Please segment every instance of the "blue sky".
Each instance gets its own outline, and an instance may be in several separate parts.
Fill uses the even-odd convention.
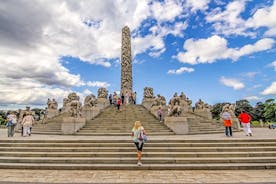
[[[33,1],[21,0],[0,1],[0,109],[16,108],[28,105],[45,107],[47,98],[55,98],[61,104],[63,99],[71,92],[77,92],[81,99],[92,93],[96,95],[99,87],[105,87],[112,93],[120,90],[120,77],[121,29],[126,25],[130,27],[132,38],[133,76],[133,90],[137,92],[138,103],[142,101],[144,87],[153,87],[155,95],[162,94],[168,102],[175,92],[179,93],[184,92],[194,103],[199,99],[212,105],[219,102],[234,102],[241,99],[248,99],[253,105],[259,101],[263,101],[269,98],[275,98],[276,90],[276,46],[275,42],[276,32],[276,0],[265,0],[261,1],[247,0],[230,1],[214,0],[166,0],[162,1],[146,0],[82,0],[78,1],[68,0]]]

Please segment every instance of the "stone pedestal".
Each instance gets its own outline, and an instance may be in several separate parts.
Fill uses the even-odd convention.
[[[187,118],[185,117],[165,117],[164,122],[164,124],[177,134],[188,134],[189,132],[189,126],[187,120]]]
[[[203,117],[205,117],[209,120],[212,120],[212,113],[210,111],[202,110],[195,109],[194,113],[199,115]]]
[[[59,113],[57,109],[48,109],[48,111],[47,118],[50,119],[58,115]]]
[[[239,130],[237,131],[241,131],[241,126],[239,121],[238,118],[233,118],[232,122],[232,126],[233,128]]]
[[[90,109],[84,109],[82,113],[82,115],[86,120],[90,120],[95,118],[100,112],[100,108],[98,107],[93,107]]]
[[[152,107],[154,100],[153,98],[143,98],[142,104],[147,110],[151,111],[151,107]]]
[[[97,106],[99,109],[103,109],[109,106],[110,104],[108,99],[104,98],[98,98],[97,101]]]
[[[63,119],[61,128],[62,134],[74,134],[85,125],[86,121],[86,119],[84,118],[65,117]]]

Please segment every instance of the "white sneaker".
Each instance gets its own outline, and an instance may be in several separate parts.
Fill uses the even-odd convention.
[[[142,166],[142,164],[139,160],[137,164],[138,166]]]

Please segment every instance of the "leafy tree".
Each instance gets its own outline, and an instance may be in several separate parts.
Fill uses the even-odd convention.
[[[250,114],[252,117],[253,112],[252,114],[253,108],[250,104],[248,100],[244,99],[241,100],[237,101],[236,102],[235,115],[238,116],[241,112],[243,110]]]
[[[266,99],[264,106],[265,106],[264,109],[264,116],[266,121],[268,122],[272,122],[276,121],[276,104],[274,100],[275,99],[268,99],[267,101]]]
[[[252,119],[258,121],[260,120],[265,121],[264,112],[265,112],[264,108],[265,110],[265,104],[261,102],[257,102],[255,107],[254,108],[252,112]]]
[[[223,103],[217,103],[214,105],[213,106],[211,110],[212,115],[213,119],[218,119],[216,120],[220,119],[220,115],[222,111],[223,106],[230,103],[225,102]]]

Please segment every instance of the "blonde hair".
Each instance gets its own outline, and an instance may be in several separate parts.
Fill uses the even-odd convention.
[[[135,121],[133,129],[137,129],[136,130],[141,127],[141,122],[139,121]]]

